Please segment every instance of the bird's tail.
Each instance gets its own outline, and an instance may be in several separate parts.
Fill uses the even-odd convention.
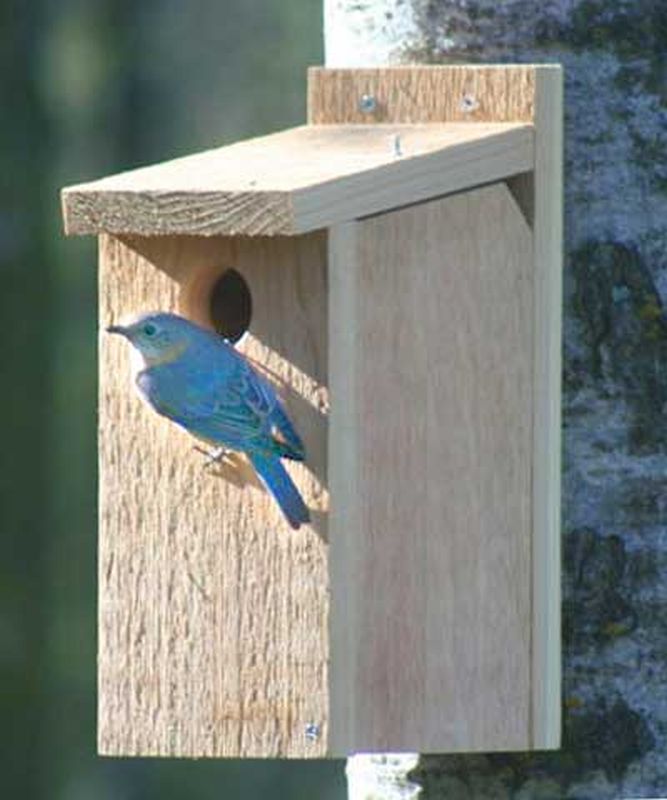
[[[268,490],[275,499],[292,528],[297,529],[303,524],[308,523],[310,519],[309,512],[297,488],[279,459],[273,455],[253,453],[248,453],[252,464]]]
[[[303,461],[305,457],[305,451],[303,443],[282,406],[278,403],[273,410],[271,419],[284,443],[282,456],[292,460]]]

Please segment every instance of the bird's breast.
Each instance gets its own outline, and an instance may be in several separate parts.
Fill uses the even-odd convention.
[[[174,418],[175,413],[179,411],[185,391],[187,378],[173,373],[173,370],[163,366],[145,368],[137,373],[135,383],[139,394],[154,410],[163,415]]]

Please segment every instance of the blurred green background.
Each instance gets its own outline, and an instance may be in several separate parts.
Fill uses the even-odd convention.
[[[343,762],[128,760],[102,759],[95,756],[96,650],[96,247],[93,238],[64,240],[61,228],[59,187],[297,123],[305,119],[305,66],[322,62],[322,0],[145,0],[140,3],[123,0],[2,0],[0,7],[0,148],[1,170],[0,221],[2,416],[6,429],[0,453],[1,564],[0,601],[0,797],[60,800],[155,798],[344,798]]]

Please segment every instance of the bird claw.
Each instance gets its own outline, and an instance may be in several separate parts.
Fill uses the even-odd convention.
[[[212,450],[208,450],[202,447],[195,445],[193,449],[207,457],[204,464],[204,468],[207,468],[213,464],[220,464],[232,451],[223,447],[218,447]]]

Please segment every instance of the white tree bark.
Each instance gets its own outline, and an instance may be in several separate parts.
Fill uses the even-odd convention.
[[[325,0],[325,62],[328,67],[367,67],[400,62],[400,54],[408,44],[415,43],[420,39],[416,16],[417,0],[385,0],[358,2],[354,0]]]
[[[422,799],[475,800],[482,798],[602,798],[667,796],[667,703],[667,631],[664,621],[665,589],[660,577],[667,569],[667,319],[664,308],[667,293],[667,7],[662,0],[325,0],[325,49],[327,66],[354,67],[413,62],[561,62],[565,69],[566,144],[563,525],[564,741],[561,753],[421,757],[416,773],[423,788]],[[350,799],[413,797],[416,786],[396,790],[415,763],[415,755],[402,757],[356,756],[348,764]],[[381,782],[387,769],[393,776],[389,784]]]
[[[409,780],[408,773],[418,765],[419,754],[402,753],[400,754],[357,754],[348,759],[346,770],[348,785],[348,797],[352,800],[416,800],[422,792],[419,785]]]

